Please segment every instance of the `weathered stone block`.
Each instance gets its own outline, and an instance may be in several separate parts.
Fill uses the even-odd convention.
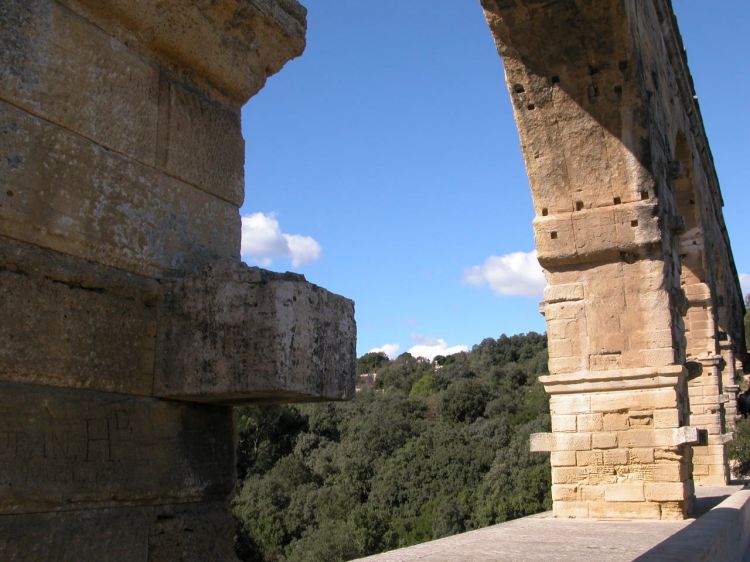
[[[157,396],[206,402],[315,400],[351,398],[354,394],[355,352],[356,331],[353,302],[305,281],[304,276],[293,274],[278,274],[232,262],[214,264],[192,278],[171,281],[160,314],[161,318],[154,392]]]
[[[563,415],[568,414],[587,413],[591,411],[591,395],[554,395],[550,397],[550,409],[552,414],[559,414]]]
[[[687,478],[687,463],[669,462],[671,463],[656,463],[651,470],[651,479],[655,482],[684,482]],[[693,470],[697,469],[698,467],[694,465]]]
[[[169,80],[162,80],[162,104],[168,104],[168,108],[160,107],[160,127],[165,131],[159,139],[157,165],[172,175],[215,195],[239,207],[244,200],[244,141],[241,134],[239,109],[219,102],[194,88]]]
[[[599,450],[582,450],[576,452],[576,464],[580,467],[590,467],[598,469],[600,467],[604,464],[604,458],[603,451]]]
[[[628,429],[628,415],[623,413],[605,413],[603,416],[603,426],[605,431],[616,431]]]
[[[306,9],[294,0],[232,0],[222,3],[197,4],[178,0],[170,0],[156,4],[115,0],[79,0],[69,3],[101,26],[122,37],[135,34],[144,48],[169,65],[216,89],[239,104],[243,103],[263,86],[267,77],[279,71],[288,60],[302,53],[305,45]]]
[[[589,517],[589,502],[583,501],[555,501],[553,505],[553,513],[555,517],[562,518],[585,518]]]
[[[598,432],[592,434],[592,447],[596,449],[604,449],[615,448],[617,445],[617,434],[613,432]]]
[[[582,483],[588,474],[588,470],[586,468],[574,467],[552,467],[552,480],[553,484],[575,484]]]
[[[0,237],[0,315],[5,321],[0,322],[0,380],[99,390],[131,394],[150,395],[153,383],[153,369],[156,335],[156,305],[161,294],[158,282],[112,268],[97,265],[80,259]]]
[[[157,171],[124,158],[64,129],[32,117],[7,104],[0,103],[0,151],[7,156],[0,161],[0,234],[144,275],[157,276],[165,272],[190,270],[221,258],[239,258],[240,218],[235,206]]]
[[[574,466],[577,464],[576,451],[552,451],[550,455],[550,462],[552,467],[561,466]],[[531,452],[535,451],[533,443],[532,444]]]
[[[177,500],[190,501],[225,498],[234,487],[233,421],[231,410],[225,407],[183,404],[121,395],[0,382],[4,405],[0,411],[0,512],[30,512],[105,506],[119,502],[157,504]]]
[[[582,414],[577,416],[577,426],[579,431],[588,432],[602,431],[603,427],[603,418],[602,414]]]
[[[232,548],[234,525],[226,503],[213,503],[194,503],[145,507],[122,507],[106,509],[29,514],[0,515],[0,559],[21,562],[36,562],[42,560],[73,560],[107,562],[161,562],[209,560],[220,562],[237,562]]]
[[[675,428],[679,427],[679,413],[677,409],[664,409],[660,410],[655,410],[653,414],[654,418],[654,428]]]
[[[651,448],[634,448],[629,450],[629,463],[634,464],[652,464],[654,461],[654,450]]]
[[[590,517],[598,519],[661,519],[661,514],[660,505],[654,502],[640,501],[632,502],[591,502],[590,511]]]
[[[556,484],[552,486],[552,499],[556,501],[576,501],[578,494],[578,485],[570,485]]]
[[[608,465],[623,465],[629,463],[629,455],[627,449],[608,449],[604,451],[604,462]]]
[[[686,483],[680,482],[671,483],[663,482],[646,482],[644,485],[645,499],[651,501],[682,501],[687,495]]]
[[[154,164],[156,134],[159,73],[158,67],[58,2],[46,0],[9,0],[0,5],[0,98],[107,147],[150,165]]]
[[[591,449],[591,442],[592,438],[590,433],[576,433],[572,434],[560,433],[554,433],[553,438],[554,450],[559,451],[564,450],[583,451]]]
[[[575,415],[551,415],[551,427],[553,431],[558,432],[575,432],[577,427]]]
[[[638,502],[644,500],[644,482],[635,482],[633,483],[622,483],[607,485],[605,489],[605,501],[612,502]]]

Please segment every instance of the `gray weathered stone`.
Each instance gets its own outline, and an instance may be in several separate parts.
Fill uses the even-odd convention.
[[[354,395],[356,329],[353,302],[306,282],[303,276],[289,273],[279,274],[230,262],[223,262],[210,267],[194,277],[169,281],[169,288],[162,306],[154,390],[156,396],[202,401],[266,400],[271,401],[345,399]]]
[[[157,305],[162,293],[160,284],[154,280],[52,251],[0,237],[0,318],[9,319],[0,323],[0,380],[31,383],[141,395],[150,395],[152,391],[157,318]]]
[[[263,87],[267,77],[279,71],[288,60],[301,54],[305,47],[306,9],[295,0],[228,0],[224,2],[171,0],[156,3],[146,0],[64,0],[67,4],[123,39],[130,39],[154,55],[165,65],[200,81],[238,103],[243,103]]]
[[[138,504],[159,504],[177,501],[219,500],[226,498],[234,486],[233,422],[231,410],[222,406],[194,405],[122,395],[0,382],[0,513],[24,513],[100,507],[121,503]]]
[[[17,562],[38,562],[42,560],[116,562],[153,562],[198,561],[237,562],[232,547],[234,525],[225,503],[216,502],[102,509],[32,514],[0,515],[0,560]]]
[[[0,150],[5,156],[0,162],[0,234],[144,275],[157,276],[170,271],[185,271],[220,258],[240,258],[240,218],[236,206],[155,170],[123,157],[64,129],[36,118],[0,101]]]

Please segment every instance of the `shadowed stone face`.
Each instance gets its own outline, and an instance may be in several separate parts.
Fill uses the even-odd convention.
[[[232,560],[232,523],[225,504],[235,485],[234,424],[232,408],[217,403],[346,399],[353,395],[356,332],[353,302],[306,282],[303,276],[265,272],[239,263],[240,207],[244,198],[244,152],[239,107],[304,46],[305,9],[292,0],[152,1],[126,0],[10,0],[0,4],[0,206],[0,534],[0,559],[136,560]]]

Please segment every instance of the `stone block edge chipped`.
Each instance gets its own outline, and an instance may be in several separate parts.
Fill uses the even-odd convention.
[[[345,400],[354,396],[356,331],[353,301],[308,282],[302,275],[291,273],[276,273],[232,261],[220,261],[191,277],[168,280],[158,336],[154,395],[166,398],[194,401],[198,395],[201,402],[234,403],[251,402],[271,391],[287,391],[294,401]],[[212,332],[224,334],[221,342],[211,336]],[[234,350],[230,356],[223,352],[227,348]]]
[[[554,441],[554,433],[545,432],[543,433],[532,433],[530,436],[530,452],[552,452]]]

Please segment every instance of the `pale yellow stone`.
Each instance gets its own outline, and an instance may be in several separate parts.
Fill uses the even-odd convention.
[[[647,463],[649,464],[654,462],[654,450],[651,448],[634,448],[629,450],[629,463]]]
[[[553,432],[575,432],[577,428],[576,419],[576,415],[551,415],[551,426]]]
[[[589,516],[589,503],[582,501],[555,501],[553,504],[553,513],[555,517],[562,518],[585,518]]]
[[[576,433],[572,434],[560,433],[556,433],[554,436],[554,444],[553,446],[555,451],[577,451],[588,450],[592,447],[591,442],[592,438],[590,433]]]
[[[605,500],[609,502],[625,502],[640,501],[644,500],[644,482],[637,482],[635,483],[619,483],[606,486],[605,491]]]
[[[679,412],[675,409],[663,409],[659,410],[654,410],[654,428],[675,428],[679,427]]]
[[[605,431],[616,431],[628,429],[628,415],[623,413],[605,413],[603,416],[603,426]]]
[[[605,519],[660,519],[661,515],[660,505],[657,503],[642,501],[637,501],[633,502],[591,502],[589,512],[590,518]]]
[[[555,467],[558,466],[575,466],[577,463],[576,451],[552,451],[550,454],[550,458],[551,466]]]
[[[579,414],[577,417],[577,425],[578,431],[587,432],[594,432],[606,429],[603,424],[603,418],[602,414]]]
[[[643,491],[647,500],[654,501],[680,501],[684,499],[685,495],[685,485],[681,483],[653,482],[646,482],[644,485]]]
[[[576,501],[578,498],[578,485],[553,484],[552,489],[552,499],[555,501]]]
[[[592,433],[592,447],[596,449],[602,449],[615,448],[617,445],[617,434],[613,432],[609,432],[605,433]]]

